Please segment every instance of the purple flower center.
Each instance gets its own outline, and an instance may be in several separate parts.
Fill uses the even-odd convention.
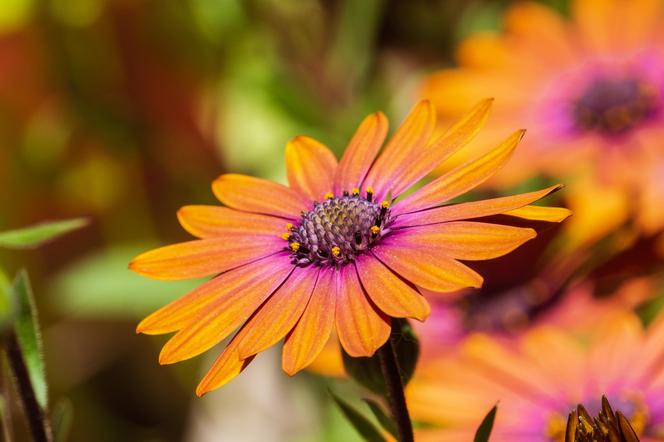
[[[608,78],[600,77],[591,82],[582,94],[573,102],[571,112],[577,128],[586,131],[594,131],[610,136],[625,133],[655,114],[659,108],[659,93],[653,85],[634,77],[618,78]]]
[[[355,257],[371,248],[377,241],[389,231],[390,217],[388,202],[379,203],[372,201],[373,193],[368,189],[366,197],[361,197],[356,188],[352,195],[346,192],[338,198],[328,193],[328,198],[323,203],[315,202],[312,210],[302,213],[299,225],[290,227],[285,236],[288,240],[292,260],[294,264],[305,266],[310,264],[336,266],[353,261]]]

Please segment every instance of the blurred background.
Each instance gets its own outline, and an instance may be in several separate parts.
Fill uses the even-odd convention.
[[[215,204],[209,185],[219,174],[230,171],[284,180],[283,149],[288,140],[299,133],[313,136],[340,153],[364,114],[384,110],[395,125],[417,99],[417,84],[426,73],[453,64],[454,48],[463,38],[476,31],[498,29],[508,1],[472,0],[362,0],[1,0],[0,5],[0,231],[43,221],[88,215],[92,224],[36,251],[14,252],[0,250],[1,263],[11,274],[24,267],[30,270],[43,331],[51,401],[69,403],[73,411],[70,439],[76,441],[245,441],[351,441],[360,439],[329,402],[326,388],[332,382],[308,373],[289,378],[281,373],[278,352],[267,352],[233,383],[198,400],[194,387],[215,356],[215,352],[169,367],[158,366],[157,355],[166,337],[136,336],[134,328],[140,318],[197,285],[197,281],[163,282],[147,280],[127,271],[127,262],[135,255],[151,247],[189,239],[176,221],[176,209],[187,204]],[[566,0],[542,2],[567,15]]]

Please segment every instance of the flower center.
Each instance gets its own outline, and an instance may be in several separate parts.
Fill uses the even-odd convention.
[[[572,112],[575,123],[579,129],[590,131],[596,131],[606,135],[614,135],[626,132],[653,115],[659,109],[659,95],[657,89],[650,84],[636,78],[599,78],[593,81],[572,105]]]
[[[389,231],[390,217],[388,200],[378,203],[373,201],[373,192],[369,187],[365,197],[360,196],[359,189],[353,189],[352,195],[346,192],[338,198],[331,194],[327,194],[324,203],[315,202],[312,210],[302,213],[299,225],[295,226],[289,224],[283,238],[287,240],[293,263],[298,265],[305,266],[310,264],[336,266],[353,261],[355,257],[367,250]]]

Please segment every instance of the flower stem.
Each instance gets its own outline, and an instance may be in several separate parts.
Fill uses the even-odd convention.
[[[34,442],[52,442],[52,435],[50,425],[46,414],[39,404],[29,376],[28,369],[19,344],[18,339],[13,330],[6,334],[5,341],[6,347],[6,351],[10,366],[17,382],[17,388],[26,416],[32,437]]]
[[[381,369],[387,388],[387,397],[390,408],[397,427],[398,439],[399,442],[413,442],[414,440],[412,425],[409,414],[405,398],[402,379],[395,351],[395,334],[391,333],[390,338],[378,351]]]

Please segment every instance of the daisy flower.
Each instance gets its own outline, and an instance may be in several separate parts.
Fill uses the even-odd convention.
[[[592,192],[603,196],[590,206],[579,200],[578,208],[608,212],[589,219],[585,228],[590,233],[618,216],[617,224],[629,216],[636,216],[641,230],[650,233],[664,227],[664,214],[658,202],[664,198],[664,153],[660,141],[664,133],[664,6],[660,0],[572,0],[571,19],[566,19],[548,7],[533,3],[520,3],[508,9],[504,17],[503,31],[475,33],[465,40],[458,49],[459,67],[436,72],[424,80],[421,95],[431,99],[443,119],[457,116],[464,108],[489,91],[499,99],[497,111],[501,117],[487,127],[476,148],[482,149],[499,128],[519,124],[529,128],[529,137],[506,170],[493,184],[510,185],[534,175],[546,174],[558,177],[568,174],[592,178],[579,185],[579,192]],[[582,222],[585,213],[574,206],[575,222]],[[574,196],[575,184],[568,180],[571,186],[567,194]]]
[[[642,442],[664,440],[664,370],[661,363],[664,353],[664,317],[659,317],[646,331],[636,315],[622,313],[605,319],[602,325],[577,334],[561,328],[544,326],[532,329],[515,341],[478,334],[468,337],[457,355],[440,359],[422,366],[408,387],[409,408],[414,419],[440,426],[420,431],[416,440],[437,442],[471,440],[486,411],[499,401],[498,409],[491,440],[497,442],[564,442],[568,413],[580,402],[593,417],[601,410],[600,396],[605,395],[613,406],[625,415]]]
[[[491,100],[484,100],[440,137],[436,132],[436,114],[428,100],[418,104],[381,150],[389,126],[383,113],[370,114],[360,125],[339,162],[324,145],[308,137],[296,137],[286,147],[288,186],[244,175],[228,174],[218,177],[211,188],[224,207],[186,206],[177,213],[183,228],[200,239],[155,249],[139,255],[130,264],[131,269],[150,278],[183,279],[215,275],[211,280],[144,319],[136,331],[149,334],[175,333],[163,347],[159,360],[166,365],[199,355],[238,330],[196,389],[199,396],[228,382],[249,364],[255,355],[283,339],[282,369],[291,376],[311,363],[321,351],[334,329],[349,356],[370,356],[389,338],[391,316],[425,320],[431,309],[419,289],[441,292],[482,285],[482,277],[459,260],[482,260],[504,255],[535,236],[533,229],[470,220],[500,213],[528,219],[563,220],[569,213],[564,209],[530,205],[561,186],[519,195],[457,204],[444,204],[489,178],[505,163],[524,133],[518,130],[489,153],[454,169],[404,197],[404,192],[468,142],[477,133],[488,115]]]

